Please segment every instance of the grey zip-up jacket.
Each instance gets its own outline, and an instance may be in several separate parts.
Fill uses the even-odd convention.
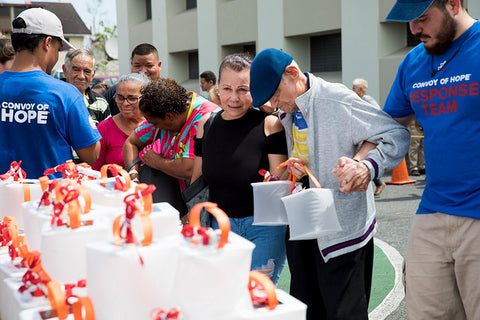
[[[309,162],[308,167],[319,181],[323,188],[333,189],[336,210],[339,221],[343,231],[318,238],[319,248],[325,260],[350,252],[362,247],[372,238],[376,231],[375,210],[374,199],[371,184],[366,192],[358,192],[346,194],[339,191],[340,183],[332,172],[341,156],[353,157],[363,141],[367,141],[377,144],[377,148],[368,152],[368,158],[374,161],[363,161],[369,168],[372,180],[376,175],[381,177],[386,170],[393,169],[401,162],[408,150],[410,139],[409,130],[394,120],[387,114],[361,99],[358,95],[342,84],[328,82],[311,74],[308,74],[310,88],[295,100],[308,125],[307,142],[309,153]],[[293,121],[291,114],[281,113],[279,116],[286,132],[289,157],[293,147],[292,127]],[[374,169],[375,163],[378,168]]]

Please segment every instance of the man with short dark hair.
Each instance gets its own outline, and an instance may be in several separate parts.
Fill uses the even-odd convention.
[[[73,158],[72,147],[82,161],[92,164],[98,159],[101,136],[96,129],[84,105],[83,98],[76,88],[49,75],[58,58],[59,51],[73,47],[64,39],[62,24],[56,15],[47,10],[38,8],[24,10],[12,23],[13,27],[11,39],[16,55],[11,70],[0,73],[0,145],[0,172],[7,172],[12,161],[22,160],[22,166],[29,177],[36,178],[43,176],[44,170],[61,164]]]
[[[70,50],[66,55],[64,64],[62,67],[65,77],[66,82],[70,83],[76,87],[83,95],[86,106],[96,126],[102,121],[110,117],[110,110],[107,102],[103,96],[95,92],[90,88],[90,84],[95,74],[95,60],[92,53],[85,49],[76,49],[74,50]]]
[[[159,59],[159,55],[157,49],[152,45],[147,43],[143,43],[136,46],[133,50],[131,56],[131,73],[143,72],[151,81],[160,79],[161,63],[162,63]],[[106,91],[104,95],[109,105],[112,116],[119,113],[119,110],[114,98],[116,91],[117,86],[113,85]]]
[[[406,304],[408,319],[480,319],[480,209],[480,171],[475,169],[474,163],[480,156],[480,60],[477,55],[480,50],[480,22],[470,16],[459,0],[398,0],[387,17],[387,21],[408,22],[412,34],[418,37],[422,42],[408,53],[402,62],[383,109],[406,127],[414,116],[424,131],[424,151],[427,181],[412,229],[406,260]]]
[[[216,82],[216,78],[215,74],[211,71],[205,71],[201,73],[200,78],[200,84],[202,91],[204,91],[208,92],[215,86]]]

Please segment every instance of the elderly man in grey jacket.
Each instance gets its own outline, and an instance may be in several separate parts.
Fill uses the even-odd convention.
[[[330,83],[309,73],[303,73],[290,55],[277,49],[265,49],[254,58],[251,68],[250,90],[255,108],[269,101],[281,110],[279,117],[285,128],[289,153],[288,170],[300,178],[306,173],[299,163],[308,167],[324,188],[333,189],[334,199],[337,215],[342,231],[323,235],[316,239],[295,241],[287,241],[287,256],[292,276],[290,293],[308,305],[307,319],[368,319],[368,304],[370,293],[373,264],[373,237],[376,230],[375,207],[370,181],[383,175],[384,171],[391,169],[399,164],[407,152],[410,138],[408,130],[385,113],[359,98],[357,94],[341,84]]]

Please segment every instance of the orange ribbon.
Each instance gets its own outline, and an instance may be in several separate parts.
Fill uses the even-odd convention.
[[[279,303],[276,296],[275,286],[268,276],[258,271],[251,271],[249,275],[249,279],[248,288],[252,302],[254,306],[258,307],[266,305],[265,308],[269,310],[274,310]],[[263,291],[266,293],[266,297],[260,297],[255,294],[255,291]]]
[[[220,209],[216,203],[209,202],[197,203],[191,210],[189,218],[190,222],[190,225],[197,228],[201,228],[200,219],[200,215],[202,208],[204,208],[211,213],[216,219],[218,223],[219,227],[221,231],[220,238],[217,248],[222,248],[228,241],[228,235],[231,229],[230,222],[228,217],[224,211]]]
[[[139,209],[137,205],[136,200],[144,198],[144,210],[148,210],[149,207],[151,213],[151,195],[155,189],[155,185],[150,185],[140,184],[138,192],[127,195],[124,199],[125,204],[126,202],[126,210],[125,215],[120,215],[114,219],[113,230],[114,244],[119,246],[124,242],[128,244],[134,244],[136,243],[131,224],[134,217],[138,215],[142,225],[144,236],[142,242],[142,246],[147,246],[151,244],[153,237],[153,231],[152,222],[149,214]],[[125,231],[125,236],[122,236],[122,230]],[[123,217],[123,223],[121,221]]]
[[[114,189],[121,191],[127,191],[130,187],[131,182],[129,174],[120,166],[116,164],[105,164],[100,168],[101,176],[101,180],[104,181],[100,184],[104,187],[106,187],[108,176],[109,171],[115,179]],[[125,179],[125,183],[121,180],[119,174]]]
[[[66,319],[70,312],[69,307],[69,303],[68,299],[74,297],[78,300],[72,304],[72,311],[75,320],[95,320],[94,308],[90,298],[86,297],[80,297],[64,292],[60,283],[56,281],[51,281],[47,284],[48,292],[48,296],[50,303],[51,308],[57,311],[57,317],[61,320]]]

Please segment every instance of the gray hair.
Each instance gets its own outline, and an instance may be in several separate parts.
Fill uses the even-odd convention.
[[[365,79],[359,78],[355,78],[357,79],[354,79],[352,84],[354,87],[358,87],[364,89],[365,91],[365,93],[368,89],[368,83]]]
[[[88,50],[84,49],[76,49],[72,50],[69,50],[66,55],[65,58],[64,64],[65,64],[66,69],[69,69],[72,61],[75,57],[82,55],[84,55],[89,57],[92,59],[94,68],[95,70],[95,59],[92,52]]]
[[[148,85],[150,81],[150,79],[142,72],[138,73],[133,73],[122,75],[119,79],[117,85],[123,82],[134,82],[138,84],[142,87],[144,87]]]

